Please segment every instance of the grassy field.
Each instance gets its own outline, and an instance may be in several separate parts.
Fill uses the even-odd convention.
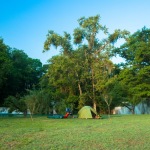
[[[150,150],[150,115],[127,115],[125,116],[112,116],[111,119],[53,119],[49,119],[46,117],[37,117],[33,118],[33,122],[30,118],[4,117],[0,117],[0,150],[61,150],[120,150]]]

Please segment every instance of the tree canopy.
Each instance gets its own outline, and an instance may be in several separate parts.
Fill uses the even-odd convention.
[[[118,78],[124,88],[126,89],[127,93],[126,97],[127,97],[129,103],[133,106],[137,105],[140,102],[145,100],[146,99],[150,100],[150,46],[150,29],[148,29],[145,27],[144,27],[140,30],[139,30],[129,37],[126,43],[125,43],[119,48],[115,50],[120,56],[126,60],[126,61],[123,65],[124,68],[120,73]]]
[[[34,85],[35,86],[38,86],[39,80],[43,74],[43,70],[42,63],[37,59],[33,59],[29,57],[21,50],[14,48],[13,49],[6,45],[4,43],[2,39],[0,39],[0,83],[0,104],[2,105],[4,101],[4,99],[11,95],[12,96],[20,95],[24,95],[25,94],[27,89],[32,89]]]
[[[64,34],[69,36],[66,36],[63,37],[57,34],[53,31],[49,31],[46,40],[44,44],[45,51],[49,50],[51,45],[54,45],[57,49],[58,45],[62,47],[62,52],[63,52],[60,56],[54,57],[50,59],[50,63],[48,71],[45,76],[49,78],[49,84],[53,85],[59,92],[65,94],[65,100],[67,106],[68,102],[68,98],[74,96],[76,100],[71,102],[78,108],[80,108],[85,105],[93,105],[95,111],[100,103],[101,105],[101,100],[103,88],[111,77],[114,66],[110,59],[114,42],[116,42],[118,38],[125,38],[129,34],[127,31],[115,30],[113,34],[109,34],[108,29],[104,26],[100,24],[100,16],[98,15],[96,16],[87,18],[83,17],[78,20],[79,26],[74,30],[73,35],[73,40],[72,44],[70,38],[71,40],[70,34]],[[101,34],[102,38],[98,38]],[[71,48],[76,47],[75,50]]]

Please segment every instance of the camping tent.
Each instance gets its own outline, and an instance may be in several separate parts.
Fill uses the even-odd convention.
[[[92,107],[88,106],[85,106],[81,108],[78,113],[78,118],[96,118],[94,117],[98,114],[97,113]]]

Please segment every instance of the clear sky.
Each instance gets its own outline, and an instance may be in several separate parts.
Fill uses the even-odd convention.
[[[0,0],[0,37],[4,39],[5,44],[10,46],[10,47],[19,49],[24,51],[29,57],[34,58],[40,59],[42,63],[46,63],[48,59],[55,55],[59,53],[59,50],[55,50],[53,47],[49,52],[42,53],[43,49],[44,42],[46,39],[46,35],[48,32],[48,30],[53,30],[57,33],[61,35],[65,31],[71,34],[75,28],[79,26],[77,20],[81,17],[86,16],[84,17],[94,16],[98,14],[101,16],[101,24],[106,25],[106,26],[111,34],[115,29],[125,29],[133,33],[145,26],[150,29],[150,0]]]

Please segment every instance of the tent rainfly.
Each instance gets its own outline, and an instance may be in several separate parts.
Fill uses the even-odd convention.
[[[92,107],[88,106],[85,106],[81,108],[78,113],[78,118],[87,118],[85,119],[90,118],[96,118],[94,117],[98,114],[97,113]]]

